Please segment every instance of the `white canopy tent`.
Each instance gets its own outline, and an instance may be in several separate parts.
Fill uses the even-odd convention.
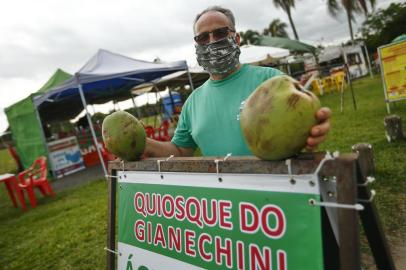
[[[97,139],[90,116],[87,110],[87,104],[101,104],[111,100],[124,100],[132,97],[130,89],[136,85],[153,80],[178,71],[183,71],[188,72],[186,61],[181,61],[165,63],[161,62],[157,63],[138,60],[104,50],[101,49],[71,78],[47,92],[42,96],[34,97],[34,103],[41,118],[51,121],[60,120],[70,118],[80,113],[84,107],[95,145],[98,146]],[[99,147],[96,147],[105,175],[107,173]]]
[[[245,45],[241,47],[240,62],[255,65],[267,65],[273,63],[279,59],[289,56],[289,50],[281,48],[272,47],[266,46]]]

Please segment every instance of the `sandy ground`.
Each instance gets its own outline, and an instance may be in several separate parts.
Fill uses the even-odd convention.
[[[395,256],[395,262],[397,270],[406,270],[406,240],[402,242],[404,244],[398,248],[395,252],[396,252]]]

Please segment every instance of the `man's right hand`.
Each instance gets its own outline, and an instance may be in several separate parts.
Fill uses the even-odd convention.
[[[146,139],[146,144],[143,156],[150,157],[168,157],[172,155],[179,157],[188,157],[193,156],[194,150],[193,148],[188,148],[180,147],[176,145],[171,142],[165,142],[159,141],[149,138]]]

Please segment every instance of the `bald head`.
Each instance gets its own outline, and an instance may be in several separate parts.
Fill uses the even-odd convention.
[[[231,29],[235,31],[235,19],[233,14],[230,9],[223,8],[219,6],[213,6],[204,10],[196,16],[193,26],[194,33],[196,34],[196,27],[201,21],[205,21],[208,19],[212,19],[212,16],[206,17],[208,16],[203,16],[208,13],[212,14],[210,15],[217,14],[213,16],[216,16],[221,17],[226,19],[227,21],[227,26]]]

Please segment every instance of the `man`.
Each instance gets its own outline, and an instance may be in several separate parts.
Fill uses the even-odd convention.
[[[175,134],[171,142],[159,142],[148,138],[146,144],[145,155],[155,157],[166,157],[171,155],[180,156],[192,156],[195,149],[199,146],[204,156],[224,156],[228,153],[237,156],[252,155],[245,142],[241,131],[238,116],[241,103],[265,80],[282,73],[278,70],[266,67],[257,67],[239,64],[240,44],[240,36],[235,29],[235,18],[230,10],[215,6],[205,10],[196,17],[194,24],[195,42],[197,61],[210,75],[210,79],[192,93],[184,104]],[[311,151],[324,141],[330,127],[329,119],[332,112],[327,108],[322,108],[315,114],[320,123],[312,128],[308,139],[306,148]]]

